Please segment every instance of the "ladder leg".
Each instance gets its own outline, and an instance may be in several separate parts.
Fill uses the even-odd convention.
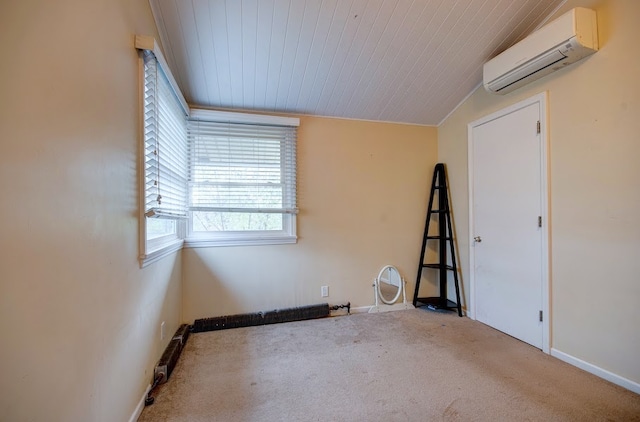
[[[461,303],[460,291],[459,286],[457,270],[457,267],[454,263],[454,279],[456,295],[456,299],[458,315],[461,317],[463,316],[462,312]],[[454,253],[452,250],[452,254]]]
[[[434,195],[438,172],[436,167],[436,170],[434,170],[431,188],[424,230],[421,250],[417,273],[415,288],[413,299],[413,307],[417,306],[417,301],[419,293],[419,289],[421,280],[425,254],[426,250],[426,245],[428,238],[429,225],[431,217],[431,212],[433,204]]]
[[[450,249],[452,264],[454,280],[456,295],[456,299],[458,314],[461,318],[463,315],[462,313],[461,302],[459,285],[458,276],[458,269],[456,261],[455,251],[454,246],[454,238],[452,228],[451,218],[449,214],[447,221],[450,243]]]
[[[439,270],[439,286],[440,294],[439,307],[446,309],[448,308],[448,292],[447,286],[448,274],[446,270],[447,260],[447,225],[449,213],[448,210],[448,200],[446,186],[446,182],[444,174],[444,167],[442,167],[442,171],[439,172],[438,189],[438,208],[442,211],[438,216],[438,242],[439,260],[441,267]]]

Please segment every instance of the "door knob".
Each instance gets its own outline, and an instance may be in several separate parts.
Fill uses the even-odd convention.
[[[480,236],[476,236],[475,238],[474,236],[474,241],[478,243],[480,243],[482,240]]]

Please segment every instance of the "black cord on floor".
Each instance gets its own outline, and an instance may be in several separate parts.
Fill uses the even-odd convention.
[[[163,376],[160,372],[155,378],[151,388],[148,393],[146,398],[145,399],[145,406],[148,406],[153,404],[155,399],[151,395],[154,390],[157,386],[162,380]]]
[[[332,306],[331,305],[330,310],[337,310],[343,308],[347,308],[347,314],[350,314],[350,302],[346,303],[348,304],[342,305],[338,305]]]

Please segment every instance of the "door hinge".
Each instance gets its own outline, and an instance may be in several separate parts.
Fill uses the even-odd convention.
[[[537,132],[535,133],[540,134],[541,132],[541,124],[539,120],[538,119],[536,126],[536,127]]]
[[[542,227],[542,217],[540,216],[538,216],[538,227]]]
[[[541,309],[539,312],[539,321],[542,322],[543,320],[543,312]]]

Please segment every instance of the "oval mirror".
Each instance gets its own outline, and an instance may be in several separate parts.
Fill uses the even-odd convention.
[[[401,293],[402,285],[402,280],[398,270],[394,266],[388,265],[383,267],[378,276],[377,281],[377,285],[378,295],[381,301],[390,305],[395,303],[398,299]]]

